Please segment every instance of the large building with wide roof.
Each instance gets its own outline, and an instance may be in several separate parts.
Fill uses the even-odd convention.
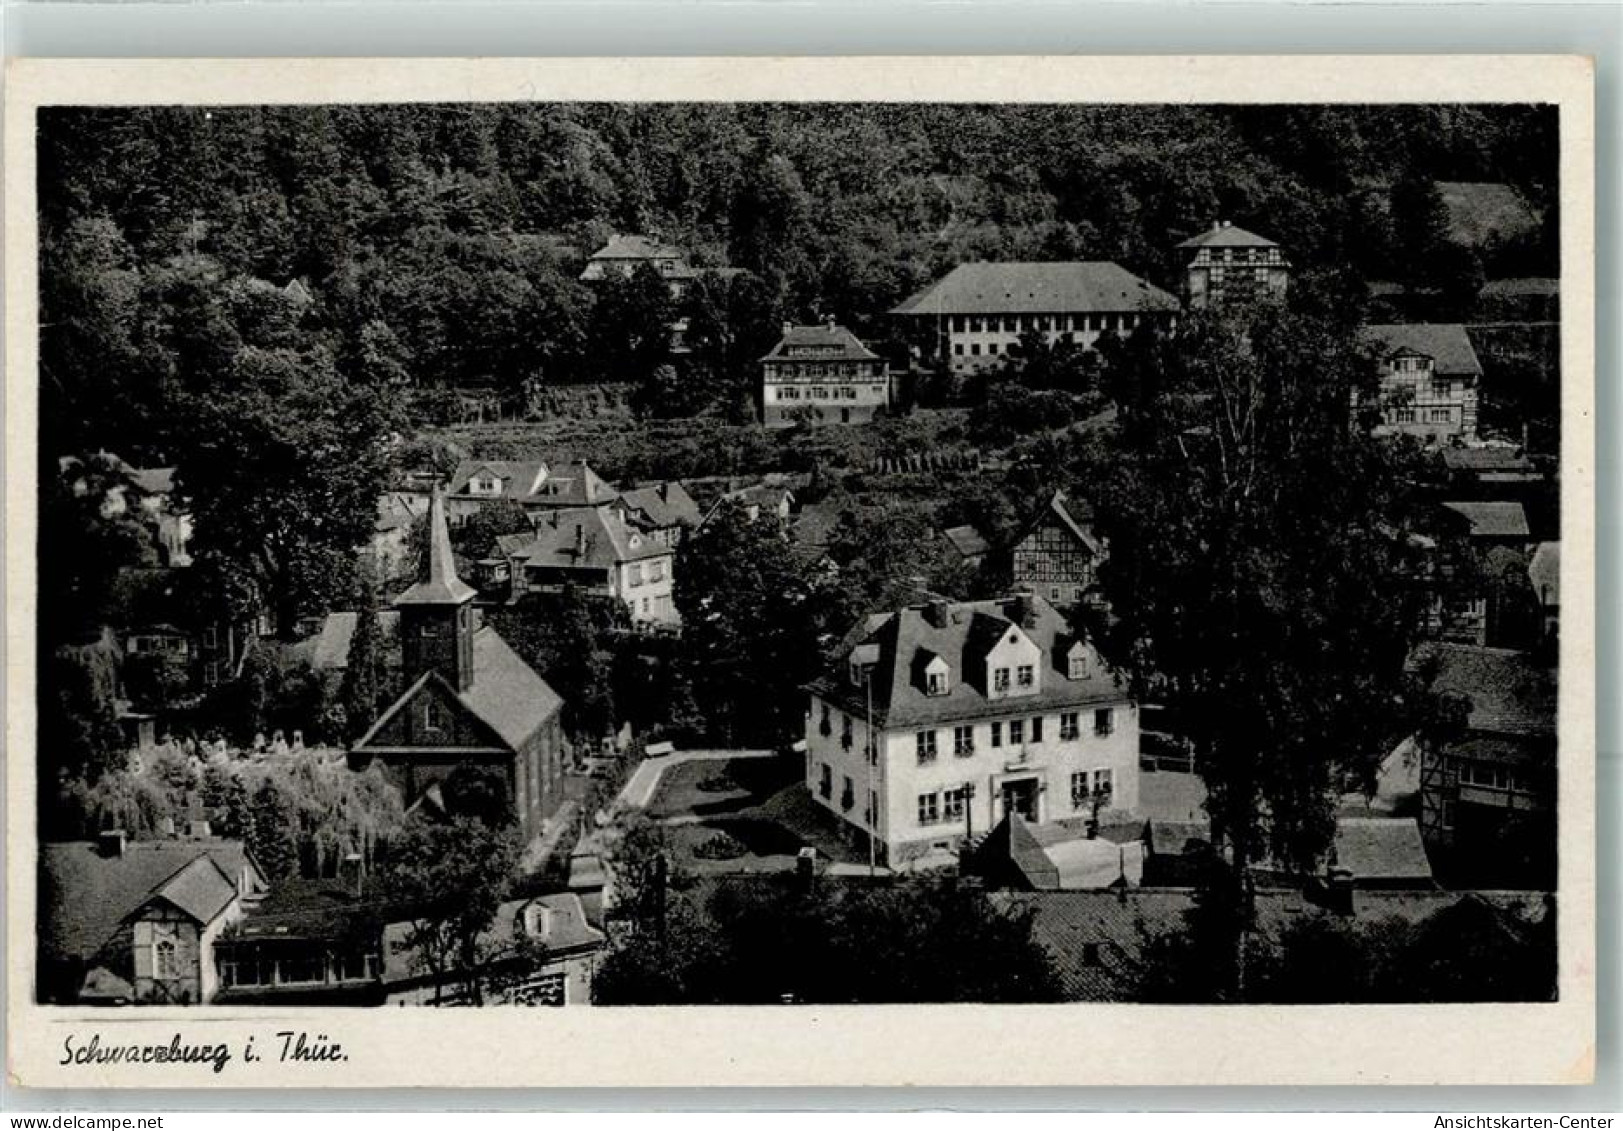
[[[912,338],[929,360],[944,361],[952,372],[965,373],[997,365],[1018,349],[1022,336],[1036,331],[1050,344],[1066,343],[1091,350],[1106,331],[1125,335],[1150,321],[1172,317],[1179,307],[1176,298],[1112,262],[966,262],[890,311],[913,326]]]

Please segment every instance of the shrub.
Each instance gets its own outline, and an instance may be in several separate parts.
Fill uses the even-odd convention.
[[[694,847],[693,853],[696,858],[710,860],[732,860],[744,856],[748,851],[745,845],[735,837],[725,832],[718,831],[705,838]]]

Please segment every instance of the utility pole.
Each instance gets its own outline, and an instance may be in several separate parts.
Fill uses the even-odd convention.
[[[877,756],[873,730],[872,681],[872,664],[864,665],[866,725],[865,729],[869,820],[868,839],[869,876],[872,880],[876,874],[876,839],[878,820],[878,807],[874,784],[874,768]]]

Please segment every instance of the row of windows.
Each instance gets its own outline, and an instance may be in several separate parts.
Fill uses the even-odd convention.
[[[1404,424],[1417,422],[1417,410],[1412,407],[1399,407],[1387,410],[1384,415],[1387,423]],[[1424,419],[1425,423],[1442,424],[1454,423],[1455,411],[1449,408],[1431,408],[1424,411]]]
[[[1531,791],[1531,786],[1523,777],[1502,766],[1462,761],[1458,763],[1459,784],[1489,789],[1527,793]]]
[[[817,400],[858,400],[864,390],[855,386],[843,385],[830,387],[820,386],[811,386],[806,391],[806,399]],[[795,386],[776,386],[776,392],[778,401],[793,401],[802,399],[802,390]],[[883,396],[883,386],[875,385],[866,388],[869,393],[876,396]]]
[[[962,786],[937,792],[924,793],[917,796],[917,809],[918,823],[922,825],[959,821],[963,820],[966,806],[966,791]]]
[[[1430,372],[1433,366],[1432,360],[1428,358],[1416,357],[1400,357],[1391,359],[1389,367],[1393,373],[1404,374],[1414,374]]]
[[[818,788],[819,795],[826,801],[834,801],[832,768],[824,763],[820,768]],[[842,784],[839,799],[839,804],[842,810],[849,811],[854,807],[856,798],[854,783],[850,775],[842,775]],[[874,816],[878,810],[876,793],[869,790],[866,804],[862,816],[862,822],[869,827],[874,827]]]
[[[794,365],[777,365],[767,364],[764,368],[764,374],[767,378],[850,377],[879,376],[881,363],[849,363],[818,363]]]
[[[1085,314],[980,316],[959,314],[950,316],[949,327],[952,332],[1020,334],[1032,330],[1051,333],[1078,332],[1100,332],[1107,329],[1116,330],[1136,328],[1145,316],[1132,313],[1122,314],[1110,313],[1106,314]]]
[[[1071,801],[1074,809],[1083,809],[1089,807],[1095,798],[1106,804],[1113,793],[1113,769],[1106,768],[1089,771],[1079,771],[1071,774]]]
[[[1225,263],[1262,264],[1283,265],[1283,256],[1278,248],[1252,247],[1228,247],[1212,248],[1208,247],[1202,250],[1200,258],[1206,261],[1213,261]]]
[[[1043,716],[1035,716],[1028,719],[997,720],[988,724],[988,742],[991,749],[1043,742],[1045,732]],[[937,758],[939,751],[938,730],[919,730],[915,734],[915,751],[918,764],[928,764]],[[972,757],[976,751],[974,725],[960,725],[952,728],[953,752],[956,757]],[[1074,741],[1080,737],[1080,712],[1061,712],[1058,716],[1058,736],[1060,741]],[[1114,733],[1114,708],[1097,708],[1093,714],[1093,734],[1103,737]]]
[[[665,580],[665,562],[659,559],[646,563],[646,579],[649,584]],[[645,579],[644,563],[632,563],[627,567],[628,585],[634,587],[642,585]]]

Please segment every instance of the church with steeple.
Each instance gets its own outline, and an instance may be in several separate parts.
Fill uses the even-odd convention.
[[[460,764],[494,768],[505,776],[515,812],[526,839],[538,834],[561,800],[563,743],[560,696],[490,627],[480,625],[474,590],[457,576],[449,538],[443,496],[436,490],[430,505],[428,550],[423,575],[395,600],[405,689],[348,752],[350,768],[360,770],[378,760],[411,806],[437,793],[436,785]]]

